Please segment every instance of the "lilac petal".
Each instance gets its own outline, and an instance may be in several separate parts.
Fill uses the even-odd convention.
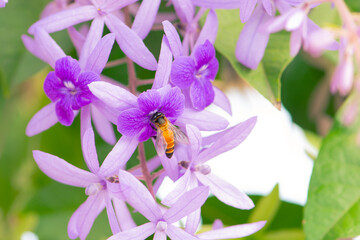
[[[243,209],[250,209],[254,207],[254,205],[252,201],[246,194],[224,180],[211,173],[207,175],[204,175],[198,172],[194,172],[197,178],[203,185],[210,187],[210,191],[221,201],[227,204],[236,208]]]
[[[292,12],[292,13],[288,18],[285,25],[285,29],[288,31],[292,31],[299,28],[303,23],[306,18],[306,12],[301,9],[297,9]]]
[[[273,16],[275,16],[276,11],[276,7],[274,1],[270,0],[262,0],[262,4],[264,8],[268,15]]]
[[[228,125],[228,121],[224,118],[214,113],[204,110],[200,112],[185,108],[185,109],[182,115],[178,118],[176,123],[180,123],[184,125],[187,124],[191,124],[195,126],[201,131],[214,131],[221,130],[225,129]]]
[[[151,29],[154,23],[160,4],[161,0],[144,0],[141,4],[133,22],[132,29],[133,30],[139,35],[141,39],[143,39],[147,36]]]
[[[145,92],[141,93],[138,98],[137,102],[138,102],[139,109],[145,113],[149,113],[154,111],[157,110],[161,102],[161,97],[160,93],[157,90],[151,89]]]
[[[169,177],[174,181],[176,181],[178,179],[179,175],[179,171],[178,162],[174,154],[170,159],[165,156],[160,157],[161,163],[166,172],[168,176]]]
[[[176,185],[173,191],[168,194],[162,201],[161,203],[168,206],[172,206],[177,200],[188,188],[190,184],[192,171],[188,170],[187,170],[183,176],[177,180]]]
[[[201,147],[202,141],[201,133],[200,133],[199,129],[189,124],[187,125],[186,126],[186,131],[189,141],[189,149],[190,147],[192,159],[196,159]]]
[[[95,137],[92,128],[89,128],[84,134],[82,138],[82,148],[85,161],[90,171],[96,174],[97,173],[99,169],[99,165],[98,158],[95,145]]]
[[[238,40],[235,54],[238,61],[247,67],[252,69],[256,69],[264,54],[268,41],[270,34],[264,30],[264,26],[269,23],[267,22],[272,18],[264,11],[262,6],[258,6],[247,23],[244,27],[241,32]]]
[[[110,176],[114,173],[118,171],[121,167],[123,167],[130,158],[137,146],[138,142],[136,138],[132,137],[130,137],[122,136],[116,144],[112,150],[107,156],[102,164],[98,173],[99,176],[106,177]]]
[[[111,123],[116,125],[117,121],[117,118],[121,111],[122,110],[119,110],[113,109],[109,107],[104,103],[100,100],[92,102],[92,106],[94,106],[100,111],[103,116],[104,117],[111,122]]]
[[[111,230],[113,234],[120,232],[120,229],[118,221],[116,217],[112,203],[110,198],[107,193],[105,196],[106,209],[108,217]]]
[[[176,227],[172,225],[168,225],[167,228],[167,234],[170,238],[172,240],[185,240],[183,239],[190,240],[198,240],[198,238],[188,233],[183,230]]]
[[[205,81],[196,81],[191,85],[190,90],[190,96],[193,107],[197,110],[203,110],[209,105],[213,102],[215,94],[211,82],[207,80],[203,80]]]
[[[153,240],[166,240],[167,238],[167,236],[165,232],[160,231],[156,231],[154,235],[154,236]]]
[[[29,136],[33,136],[46,130],[51,127],[59,121],[55,112],[55,103],[50,103],[37,112],[31,119],[28,124],[26,128],[26,135]]]
[[[46,32],[50,33],[62,30],[75,25],[82,22],[88,21],[94,18],[98,15],[98,11],[96,7],[91,5],[85,5],[87,6],[82,6],[75,8],[71,8],[49,16],[38,21],[29,27],[28,31],[30,34],[34,34],[37,28],[43,28]]]
[[[335,70],[333,74],[331,85],[331,92],[335,93],[337,89],[341,95],[346,96],[350,91],[353,84],[354,71],[354,67],[352,59],[352,57],[345,57],[339,64],[335,69]]]
[[[240,123],[233,127],[216,136],[216,140],[217,139],[211,147],[211,148],[206,149],[199,154],[197,161],[197,163],[203,163],[215,157],[220,154],[230,150],[234,148],[244,141],[250,133],[254,127],[256,123],[257,119],[256,117],[252,117],[244,122]],[[226,144],[223,143],[226,142]]]
[[[74,46],[75,47],[78,54],[79,55],[80,55],[83,44],[84,46],[85,39],[84,35],[83,35],[78,31],[77,31],[75,27],[70,27],[67,29],[70,38]]]
[[[189,215],[188,216],[186,220],[185,231],[189,233],[194,235],[198,228],[200,224],[201,216],[201,208],[198,209]]]
[[[49,72],[45,79],[44,84],[44,91],[47,96],[50,100],[54,102],[61,98],[62,98],[63,94],[62,94],[60,89],[64,87],[62,81],[56,76],[55,72]]]
[[[65,126],[70,126],[72,123],[74,119],[74,113],[70,105],[70,101],[66,99],[59,100],[56,104],[55,108],[56,114],[60,123]]]
[[[217,87],[213,86],[214,94],[215,94],[213,103],[224,110],[225,111],[229,114],[232,115],[231,105],[229,100],[225,94],[219,89]]]
[[[96,195],[89,196],[85,202],[77,209],[71,217],[68,226],[68,234],[71,239],[79,238],[82,240],[86,239],[87,236],[96,218],[99,214],[105,207],[104,197],[104,193],[102,192]]]
[[[154,223],[150,222],[148,223],[146,223],[135,228],[130,229],[116,234],[106,240],[143,240],[145,239],[155,232],[156,225]]]
[[[91,53],[85,67],[85,71],[92,71],[100,75],[100,74],[104,68],[108,60],[113,44],[115,40],[115,35],[113,34],[108,34],[102,38],[97,44],[94,49]]]
[[[155,58],[149,50],[145,45],[142,40],[135,32],[125,25],[122,21],[112,14],[105,15],[105,22],[111,32],[115,33],[116,37],[116,41],[117,41],[122,51],[131,59],[136,63],[142,67],[146,69],[153,70],[157,70],[157,63]]]
[[[237,0],[220,0],[222,1],[216,0],[192,0],[192,1],[195,6],[199,6],[208,8],[217,9],[235,9],[240,8],[241,4],[241,1]]]
[[[176,87],[175,87],[173,88],[172,88],[163,95],[161,103],[161,108],[158,110],[163,113],[164,113],[166,117],[171,118],[176,118],[178,117],[183,113],[185,105],[185,98],[180,89]]]
[[[55,68],[55,63],[57,60],[66,56],[62,49],[59,46],[51,37],[51,36],[42,29],[36,29],[35,34],[34,33],[35,40],[38,46],[41,46],[42,55],[46,60],[47,63],[54,68]]]
[[[39,167],[46,175],[55,180],[64,184],[80,187],[86,187],[90,184],[99,181],[98,177],[92,173],[86,171],[78,168],[68,163],[64,160],[56,156],[36,150],[33,151],[33,156],[36,162]]]
[[[61,80],[66,81],[70,81],[74,83],[76,82],[81,70],[80,66],[77,60],[74,59],[69,56],[67,56],[57,60],[55,64],[55,70],[56,76],[58,76]]]
[[[99,7],[99,8],[105,12],[111,12],[120,9],[129,5],[137,1],[138,0],[124,0],[120,1],[116,0],[108,0],[103,4]]]
[[[290,42],[290,55],[293,56],[297,55],[301,47],[302,39],[302,28],[299,28],[291,33]]]
[[[180,20],[184,23],[191,23],[193,19],[195,11],[195,8],[191,0],[172,0],[172,3],[176,12],[176,13]]]
[[[118,222],[122,231],[126,231],[126,230],[134,228],[137,226],[133,220],[128,208],[124,201],[114,198],[113,201],[117,219],[118,219]]]
[[[144,185],[131,174],[123,170],[119,170],[119,181],[125,189],[126,201],[144,216],[152,222],[156,222],[157,220],[161,219],[162,215],[161,210],[148,190]]]
[[[176,58],[184,55],[184,53],[179,35],[176,30],[176,29],[168,20],[162,22],[165,34],[169,42],[170,48],[175,59]]]
[[[89,88],[92,93],[93,94],[102,101],[109,107],[115,110],[118,109],[122,110],[123,109],[127,109],[131,107],[137,107],[137,98],[132,94],[128,91],[124,89],[109,83],[101,81],[97,81],[99,82],[93,82],[87,86],[89,87]]]
[[[195,50],[195,54],[194,54],[196,61],[196,68],[198,69],[207,64],[215,57],[215,49],[213,45],[207,40],[206,40],[204,44],[199,45]]]
[[[201,239],[210,239],[208,240],[224,239],[239,238],[248,236],[258,231],[265,225],[266,221],[261,221],[259,222],[251,223],[232,226],[220,229],[208,231],[208,232],[203,233],[196,235]]]
[[[120,113],[117,124],[118,131],[122,134],[126,136],[133,137],[137,135],[141,132],[144,127],[150,126],[150,121],[146,118],[148,118],[144,112],[136,108],[131,108]]]
[[[26,35],[22,35],[21,38],[24,45],[28,51],[40,59],[45,62],[48,62],[47,58],[43,55],[43,52],[36,42],[35,40],[30,37]]]
[[[206,40],[210,41],[210,43],[214,44],[217,35],[218,25],[218,20],[215,11],[212,9],[211,9],[208,14],[204,25],[194,46],[193,49],[197,49],[198,46],[205,43]]]
[[[106,118],[97,108],[98,107],[93,106],[91,110],[92,112],[92,118],[96,129],[100,136],[109,144],[113,145],[116,143],[116,139],[112,124]]]
[[[168,84],[170,76],[171,69],[172,63],[172,55],[167,37],[164,34],[162,41],[160,53],[157,70],[155,74],[155,77],[152,89],[157,89],[162,87]]]
[[[84,135],[87,130],[92,129],[91,121],[90,106],[88,105],[82,108],[80,115],[80,121],[81,127],[80,132],[81,130],[81,138],[82,140]]]
[[[281,29],[285,29],[285,26],[288,19],[293,13],[296,10],[292,8],[288,9],[286,9],[286,12],[282,13],[283,14],[279,16],[270,20],[269,23],[269,25],[267,27],[267,31],[271,33],[277,32],[283,30]]]
[[[242,2],[241,0],[240,13],[240,18],[242,22],[243,23],[247,22],[252,14],[253,14],[254,9],[257,2],[256,0],[243,0]]]
[[[195,68],[195,64],[194,59],[190,57],[181,56],[176,58],[172,64],[171,73],[171,82],[175,85],[183,89],[188,88],[191,84],[192,83],[196,81],[195,73],[196,69]]]
[[[165,214],[163,216],[164,220],[169,223],[173,223],[188,215],[196,210],[202,206],[205,202],[208,196],[209,192],[209,188],[204,186],[200,186],[185,193],[173,204],[171,208],[167,210]]]
[[[84,44],[82,47],[79,59],[79,61],[81,68],[86,70],[87,71],[92,71],[84,67],[87,65],[88,60],[91,60],[91,57],[89,57],[96,45],[100,40],[102,36],[104,27],[104,19],[101,17],[96,17],[92,22],[88,33],[87,34]]]

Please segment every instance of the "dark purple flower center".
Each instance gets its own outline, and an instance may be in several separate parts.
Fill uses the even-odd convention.
[[[132,108],[124,111],[119,115],[118,120],[118,131],[122,134],[128,136],[134,136],[141,133],[139,137],[139,141],[145,141],[152,136],[156,135],[156,131],[154,129],[154,125],[151,120],[155,114],[161,114],[165,116],[170,122],[175,122],[177,118],[181,115],[184,109],[184,97],[179,88],[171,88],[167,89],[163,89],[160,91],[152,89],[145,92],[139,95],[138,102],[138,108]]]
[[[92,102],[95,98],[89,89],[88,86],[91,82],[100,80],[100,76],[93,72],[84,72],[80,73],[81,71],[78,61],[68,56],[56,61],[55,67],[55,71],[48,74],[44,83],[44,90],[46,94],[51,100],[52,102],[56,102],[56,113],[60,123],[67,126],[71,124],[74,118],[73,110],[78,110],[82,107]]]
[[[175,85],[187,91],[190,91],[190,100],[195,110],[202,110],[213,102],[214,98],[214,90],[211,82],[215,79],[218,69],[218,62],[215,55],[215,50],[212,44],[208,40],[202,45],[200,45],[196,48],[193,56],[186,56],[177,57],[172,64],[171,75],[171,82]]]

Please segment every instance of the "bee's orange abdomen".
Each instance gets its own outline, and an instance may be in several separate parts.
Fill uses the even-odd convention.
[[[167,144],[166,150],[165,152],[167,157],[170,158],[172,157],[174,150],[175,143],[174,142],[174,135],[173,131],[168,129],[168,122],[167,122],[161,126],[162,133],[165,140]]]

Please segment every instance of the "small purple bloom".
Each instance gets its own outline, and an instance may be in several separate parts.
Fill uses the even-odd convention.
[[[141,134],[139,137],[139,141],[146,141],[149,137],[157,135],[155,129],[150,120],[153,114],[157,112],[162,112],[173,124],[182,113],[184,109],[184,97],[181,92],[179,88],[164,88],[158,90],[152,89],[148,90],[140,95],[137,101],[138,106],[135,108],[131,108],[120,113],[118,120],[118,131],[122,134],[126,136],[134,136],[141,132]]]
[[[107,240],[143,240],[154,233],[154,239],[166,239],[166,236],[173,240],[196,240],[198,238],[173,225],[176,222],[200,208],[208,198],[209,188],[204,186],[195,188],[185,193],[174,203],[172,207],[164,211],[159,206],[144,185],[131,174],[120,169],[118,176],[122,191],[124,192],[126,201],[150,221],[140,226],[116,234]]]
[[[198,46],[195,50],[194,57],[186,56],[181,56],[176,58],[173,63],[171,73],[171,82],[175,85],[183,89],[189,89],[190,93],[190,97],[193,107],[197,110],[202,110],[209,105],[214,101],[214,92],[213,87],[211,82],[215,79],[218,69],[218,61],[215,55],[215,50],[212,44],[207,40],[206,40],[204,44]]]
[[[92,82],[100,80],[100,76],[93,72],[84,72],[80,73],[81,70],[78,61],[68,56],[56,61],[55,67],[55,71],[50,72],[47,76],[44,83],[44,90],[47,96],[50,98],[52,102],[56,102],[56,113],[60,123],[66,126],[70,126],[74,119],[74,110],[78,110],[82,107],[88,105],[95,98],[90,91],[87,85]]]
[[[136,226],[129,214],[128,209],[122,199],[123,195],[120,188],[119,184],[112,180],[119,169],[123,167],[131,156],[137,146],[137,141],[127,137],[122,137],[105,159],[101,167],[99,165],[95,144],[94,133],[90,127],[82,136],[82,146],[84,158],[90,172],[78,168],[72,165],[60,158],[50,154],[35,150],[33,156],[38,166],[46,175],[55,180],[64,184],[85,188],[85,194],[88,195],[87,199],[73,214],[68,223],[68,234],[71,239],[79,238],[82,240],[86,238],[91,228],[93,223],[102,210],[106,208],[111,229],[114,234],[120,232],[120,229],[125,230]],[[121,216],[114,213],[113,201],[121,214]]]

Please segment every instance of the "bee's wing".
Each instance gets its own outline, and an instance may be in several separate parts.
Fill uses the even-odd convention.
[[[174,140],[176,143],[189,144],[189,141],[187,136],[181,129],[176,127],[169,122],[169,127],[172,131],[174,135]]]
[[[155,144],[155,148],[157,152],[157,153],[159,156],[163,156],[166,150],[167,144],[163,135],[163,133],[161,129],[159,127],[157,130],[157,134]]]

